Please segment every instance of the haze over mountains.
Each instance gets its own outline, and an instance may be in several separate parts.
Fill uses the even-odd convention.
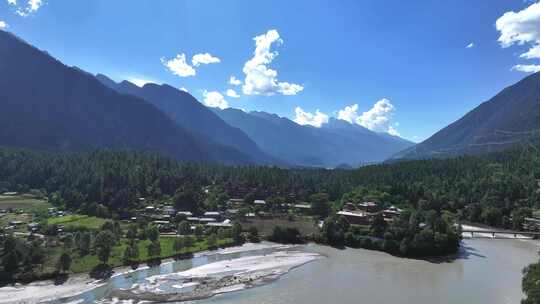
[[[234,149],[247,156],[256,163],[261,164],[277,164],[279,162],[260,150],[258,146],[245,134],[240,130],[230,126],[206,107],[196,100],[193,96],[188,93],[165,84],[161,85],[150,83],[145,85],[141,88],[127,81],[116,83],[105,75],[99,74],[95,77],[104,84],[120,93],[137,96],[152,104],[168,116],[180,126],[188,130],[199,138],[208,142]]]
[[[540,133],[540,73],[535,73],[506,88],[489,100],[481,104],[460,119],[441,130],[423,142],[394,156],[394,158],[403,158],[407,159],[441,157],[446,157],[467,154],[479,154],[497,151],[521,145],[529,146],[538,142]]]
[[[376,133],[361,126],[332,118],[320,128],[307,125],[302,126],[286,118],[264,112],[246,112],[236,109],[230,109],[221,110],[214,107],[212,110],[228,123],[242,130],[264,150],[278,158],[302,166],[313,166],[334,167],[342,165],[358,166],[364,163],[383,161],[398,151],[410,147],[412,143],[397,137]]]
[[[8,32],[0,31],[0,101],[2,108],[0,115],[0,140],[3,146],[55,151],[85,151],[101,148],[112,148],[159,151],[181,160],[230,164],[250,164],[333,167],[343,164],[353,167],[366,162],[380,161],[406,147],[411,146],[409,142],[387,135],[378,134],[358,126],[335,120],[321,128],[301,126],[290,120],[262,112],[245,113],[239,110],[229,109],[222,111],[207,108],[189,94],[168,85],[147,84],[141,88],[126,81],[116,83],[103,75],[94,76],[74,67],[68,67],[44,52],[35,48]]]

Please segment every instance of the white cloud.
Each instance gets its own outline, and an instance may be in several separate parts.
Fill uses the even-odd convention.
[[[161,61],[163,65],[168,68],[169,71],[178,76],[183,77],[196,76],[196,70],[186,62],[186,56],[183,52],[182,54],[178,54],[175,58],[168,60],[161,58]]]
[[[9,27],[7,23],[4,21],[0,21],[0,30],[4,30],[8,28]]]
[[[40,8],[42,4],[42,0],[29,0],[28,2],[28,6],[29,12],[35,12]]]
[[[225,109],[229,107],[229,106],[228,102],[224,99],[224,97],[221,93],[214,91],[209,92],[206,90],[203,91],[204,103],[209,107],[214,107],[222,109]]]
[[[469,43],[466,47],[467,48],[471,48],[475,47],[475,46],[474,42]]]
[[[286,82],[279,82],[277,78],[278,72],[268,67],[279,53],[270,50],[273,43],[282,44],[283,40],[281,39],[277,30],[270,30],[265,34],[254,37],[256,47],[252,58],[245,63],[243,70],[245,77],[243,88],[243,93],[247,95],[264,95],[268,96],[276,94],[291,95],[295,95],[303,90],[303,86],[298,84],[293,84]]]
[[[37,12],[42,5],[43,5],[43,1],[41,0],[30,0],[26,1],[26,4],[21,4],[16,0],[7,0],[7,3],[12,6],[16,7],[15,13],[22,17],[26,17],[33,13]]]
[[[296,116],[294,120],[297,124],[304,125],[310,125],[318,128],[329,121],[329,116],[324,113],[319,111],[319,109],[316,110],[315,114],[307,112],[306,112],[301,108],[297,106],[295,109],[295,112]]]
[[[400,136],[400,134],[393,126],[389,126],[387,132],[389,134],[393,136]]]
[[[496,28],[500,33],[498,40],[502,47],[505,48],[509,47],[515,44],[520,45],[531,45],[528,51],[519,56],[527,59],[540,58],[540,1],[539,3],[535,3],[520,11],[516,12],[510,11],[503,14],[496,22]]]
[[[356,119],[357,123],[373,131],[384,132],[388,132],[390,120],[394,113],[395,108],[388,99],[383,98],[375,103],[373,107],[369,110],[363,113]]]
[[[144,79],[135,77],[130,77],[126,79],[132,83],[139,87],[143,87],[146,84],[151,83],[155,83],[157,82],[148,79]]]
[[[338,119],[340,119],[346,121],[350,123],[355,123],[358,116],[357,112],[358,110],[358,104],[352,104],[354,105],[347,106],[343,109],[338,111]]]
[[[375,103],[371,109],[358,115],[358,104],[353,104],[338,111],[338,119],[346,121],[350,123],[355,123],[373,131],[380,132],[386,132],[392,135],[398,136],[399,134],[395,127],[399,127],[399,123],[395,123],[393,127],[390,123],[395,111],[395,108],[388,99],[383,98]]]
[[[181,87],[180,90],[185,92],[188,93],[189,92],[187,88],[183,87]]]
[[[202,54],[197,54],[192,57],[192,62],[193,66],[197,67],[202,64],[210,64],[215,63],[219,63],[222,61],[217,57],[215,57],[208,53],[200,53]]]
[[[236,91],[232,89],[229,89],[226,91],[226,95],[229,97],[235,98],[239,98],[240,96]]]
[[[531,73],[539,72],[540,70],[540,65],[525,65],[520,64],[513,66],[511,70],[513,70],[523,72]]]
[[[231,76],[229,80],[229,84],[234,86],[238,86],[242,84],[242,81],[238,79],[234,76]]]

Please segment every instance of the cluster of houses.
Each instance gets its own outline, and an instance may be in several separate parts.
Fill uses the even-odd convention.
[[[194,229],[196,225],[202,225],[210,227],[221,227],[225,228],[232,227],[231,219],[229,219],[230,215],[224,212],[216,211],[211,211],[205,212],[199,216],[195,216],[191,211],[177,210],[172,206],[166,205],[164,206],[148,206],[135,217],[131,217],[131,221],[136,221],[141,217],[149,219],[159,227],[160,231],[165,232],[171,232],[175,230],[175,228],[172,222],[177,216],[182,217],[190,223]]]
[[[359,225],[369,225],[373,221],[374,217],[378,215],[382,215],[387,222],[391,222],[395,218],[401,215],[402,210],[394,206],[384,209],[382,207],[379,203],[373,202],[362,202],[357,204],[353,203],[346,203],[341,211],[337,213],[339,215],[345,218],[350,224]]]
[[[165,232],[169,231],[172,232],[175,228],[172,224],[173,220],[179,216],[181,216],[195,227],[195,225],[201,225],[209,227],[224,227],[222,228],[232,227],[232,219],[236,219],[240,214],[246,219],[260,217],[271,216],[269,212],[264,211],[267,204],[265,200],[258,199],[248,206],[244,199],[236,198],[232,198],[227,201],[226,210],[218,211],[209,211],[195,215],[191,211],[181,210],[177,210],[173,206],[167,205],[152,205],[146,206],[143,210],[139,210],[135,216],[131,217],[131,221],[137,221],[138,218],[144,218],[149,219],[160,228],[161,231]],[[307,203],[301,203],[297,204],[283,204],[282,209],[292,209],[302,214],[309,214],[311,211],[311,205]],[[245,212],[245,207],[255,207],[256,212]]]

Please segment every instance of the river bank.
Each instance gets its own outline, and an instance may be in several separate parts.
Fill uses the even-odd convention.
[[[32,303],[45,302],[58,299],[73,297],[84,293],[107,284],[108,280],[95,280],[89,277],[88,274],[76,274],[71,276],[62,284],[56,284],[51,280],[39,281],[27,284],[16,284],[12,286],[8,286],[0,287],[0,304],[9,303]],[[255,244],[251,243],[247,243],[243,245],[231,247],[210,251],[203,251],[193,254],[193,258],[212,255],[222,255],[243,253],[268,249],[285,249],[289,247],[285,245],[266,243]],[[113,268],[114,272],[110,279],[125,276],[134,273],[151,269],[147,266],[142,266],[134,270],[131,267],[122,266]],[[163,266],[176,262],[175,259],[169,258],[162,261]]]
[[[280,251],[269,254],[250,256],[215,262],[197,267],[181,272],[163,275],[154,276],[146,278],[146,283],[136,284],[131,288],[126,290],[115,290],[111,293],[111,297],[121,300],[152,301],[161,302],[173,302],[199,300],[209,298],[215,295],[247,289],[266,284],[278,279],[292,269],[313,261],[322,257],[320,254],[297,251]]]

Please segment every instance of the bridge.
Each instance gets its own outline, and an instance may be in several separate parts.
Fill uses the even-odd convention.
[[[504,235],[516,238],[518,238],[518,236],[526,236],[534,238],[536,238],[540,236],[540,232],[520,231],[498,230],[488,230],[490,229],[482,230],[478,230],[462,229],[462,234],[466,233],[470,233],[471,237],[474,237],[474,234],[480,235],[481,234],[487,234],[492,236],[492,238],[496,238],[497,235],[501,236]]]

